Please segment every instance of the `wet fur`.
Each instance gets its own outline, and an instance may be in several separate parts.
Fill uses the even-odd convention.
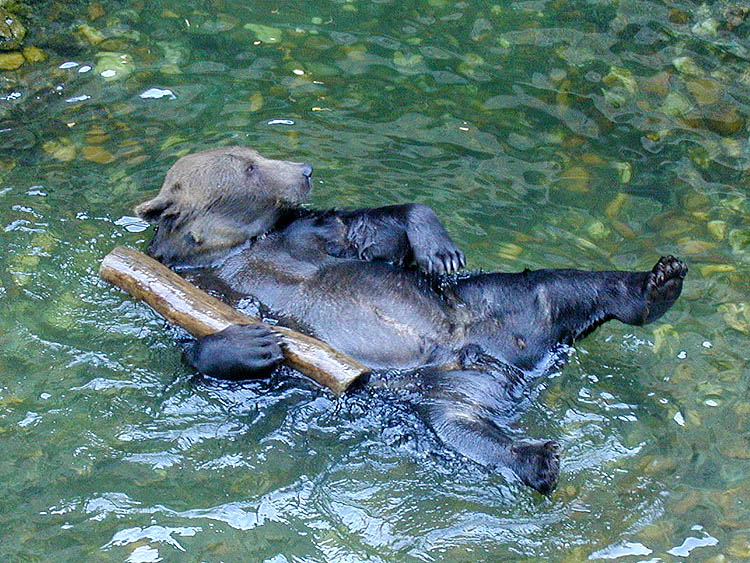
[[[399,369],[397,378],[373,376],[369,385],[392,387],[407,395],[443,442],[481,465],[511,471],[526,484],[545,494],[553,490],[557,482],[560,451],[555,441],[519,439],[509,428],[530,382],[554,362],[558,352],[612,318],[637,326],[657,319],[677,300],[687,268],[675,257],[664,257],[648,272],[587,272],[575,270],[550,270],[430,277],[425,272],[454,272],[464,260],[429,207],[410,204],[373,209],[309,211],[299,207],[310,185],[306,165],[263,159],[253,151],[231,147],[183,158],[169,172],[159,196],[137,208],[140,215],[158,226],[150,248],[154,255],[173,267],[204,267],[204,286],[221,286],[259,300],[281,324],[304,330],[375,369]],[[224,334],[199,340],[190,359],[201,372],[221,377],[261,376],[280,361],[280,348],[273,335],[250,328],[231,327]],[[266,183],[243,177],[249,159],[260,163]],[[229,159],[222,151],[238,151]]]

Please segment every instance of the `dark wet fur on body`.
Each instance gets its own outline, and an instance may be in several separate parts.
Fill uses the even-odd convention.
[[[386,387],[406,396],[441,440],[451,448],[486,467],[512,471],[523,483],[548,494],[557,484],[560,452],[556,441],[520,439],[508,426],[516,418],[529,384],[561,357],[559,352],[612,318],[637,326],[658,319],[678,298],[687,269],[676,257],[662,257],[649,272],[589,272],[574,270],[550,270],[446,276],[464,266],[464,258],[430,208],[413,203],[372,209],[314,211],[300,207],[309,190],[309,165],[265,159],[250,149],[231,147],[185,157],[170,170],[160,195],[138,207],[138,214],[159,227],[150,251],[171,267],[210,267],[202,275],[202,287],[223,286],[238,295],[257,298],[280,324],[305,331],[376,370],[388,370],[385,378],[373,373],[367,386]],[[265,376],[280,360],[278,343],[274,334],[254,327],[231,327],[222,333],[199,340],[188,358],[201,373],[226,378]],[[272,183],[248,180],[248,166],[271,178],[276,166],[280,172]]]

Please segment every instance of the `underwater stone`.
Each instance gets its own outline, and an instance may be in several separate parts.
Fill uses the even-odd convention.
[[[602,80],[607,86],[622,85],[629,94],[634,95],[638,90],[638,85],[630,70],[625,68],[612,66],[609,72]]]
[[[663,113],[672,116],[680,116],[686,114],[692,107],[692,105],[688,99],[680,93],[671,90],[666,97],[662,109]]]
[[[697,35],[708,36],[716,36],[720,23],[714,18],[709,18],[697,23],[691,28],[692,32]]]
[[[723,135],[728,135],[736,133],[744,127],[745,123],[745,118],[734,105],[722,103],[716,104],[709,107],[703,108],[703,114],[704,120],[708,128],[714,132]]]
[[[611,219],[617,217],[621,210],[628,200],[628,194],[621,192],[619,192],[607,205],[604,210],[605,216]]]
[[[129,54],[114,52],[100,52],[96,54],[97,62],[94,71],[108,81],[115,80],[126,77],[133,72],[132,58]]]
[[[699,269],[703,277],[710,277],[715,274],[720,273],[727,273],[731,272],[736,271],[735,266],[728,264],[708,264],[700,267]]]
[[[750,536],[743,534],[738,534],[731,538],[727,551],[728,555],[738,559],[746,559],[750,558]]]
[[[264,43],[273,43],[281,40],[283,34],[281,29],[259,24],[248,23],[243,26],[243,28],[252,32],[258,40]]]
[[[95,20],[104,15],[105,15],[105,11],[101,3],[97,2],[89,4],[87,11],[88,16],[91,21]]]
[[[692,57],[685,56],[675,58],[672,62],[674,67],[682,74],[699,77],[704,75],[704,71],[699,67]]]
[[[617,170],[619,178],[621,182],[626,184],[630,182],[632,177],[632,165],[627,162],[615,162],[611,165]]]
[[[24,48],[22,52],[24,57],[27,62],[32,63],[38,63],[43,61],[48,58],[46,53],[42,49],[33,46],[29,46]]]
[[[6,71],[15,70],[19,68],[24,64],[25,60],[21,52],[10,52],[8,53],[0,53],[0,70]]]
[[[716,247],[716,243],[701,240],[688,239],[686,240],[678,241],[682,252],[689,255],[702,254]]]
[[[587,231],[590,237],[599,240],[607,237],[611,232],[604,224],[603,222],[596,220],[587,226]]]
[[[750,229],[732,229],[729,234],[728,241],[733,253],[737,255],[743,255],[750,251]]]
[[[723,12],[727,27],[731,30],[733,30],[741,25],[747,19],[750,14],[750,8],[739,4],[733,4],[726,7]]]
[[[76,148],[72,140],[66,137],[61,137],[61,138],[43,143],[42,147],[43,151],[60,162],[71,162],[76,156]]]
[[[702,78],[694,78],[685,82],[688,90],[699,105],[707,105],[719,102],[722,96],[722,87],[718,82],[712,79]]]
[[[87,24],[83,24],[77,28],[77,33],[89,43],[93,45],[96,45],[104,41],[105,37],[102,33],[91,26]]]
[[[669,93],[670,89],[670,72],[662,71],[652,76],[639,79],[640,87],[645,91],[656,96],[663,97]]]
[[[589,185],[592,177],[590,172],[581,166],[573,166],[566,170],[561,177],[561,183],[566,189],[573,192],[582,193],[589,191]]]
[[[745,334],[750,334],[750,304],[743,302],[739,303],[725,303],[719,306],[718,310],[722,315],[725,322],[729,327]]]
[[[264,100],[262,94],[259,92],[255,92],[250,98],[250,104],[249,108],[251,112],[255,112],[261,110],[264,104]]]
[[[0,9],[0,50],[5,51],[19,49],[26,34],[26,29],[20,22],[16,16],[1,8]]]
[[[103,51],[107,51],[116,52],[125,50],[128,46],[128,43],[122,39],[116,39],[107,39],[103,41],[99,44],[99,48]]]
[[[724,240],[727,228],[727,222],[720,220],[715,220],[707,223],[707,228],[710,233],[718,240]]]
[[[82,147],[82,152],[83,156],[86,160],[100,164],[108,164],[114,161],[115,159],[114,155],[104,149],[100,146],[92,145]]]
[[[686,11],[681,9],[673,8],[669,10],[668,20],[672,23],[683,25],[690,23],[690,14]]]

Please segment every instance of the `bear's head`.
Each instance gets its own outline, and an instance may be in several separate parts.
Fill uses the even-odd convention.
[[[161,189],[156,197],[137,206],[134,211],[142,219],[158,227],[149,249],[152,255],[169,266],[192,265],[207,265],[221,257],[229,249],[271,230],[284,210],[295,207],[305,200],[311,188],[310,179],[312,168],[309,164],[267,159],[256,151],[245,147],[224,147],[188,155],[179,159],[168,171]]]

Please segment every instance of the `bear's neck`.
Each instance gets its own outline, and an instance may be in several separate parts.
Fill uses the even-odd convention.
[[[273,230],[281,214],[277,211],[267,213],[248,224],[240,219],[210,217],[208,216],[191,222],[183,227],[174,227],[167,225],[159,225],[148,248],[148,253],[170,268],[189,268],[212,267],[220,265],[234,249],[249,243]]]

